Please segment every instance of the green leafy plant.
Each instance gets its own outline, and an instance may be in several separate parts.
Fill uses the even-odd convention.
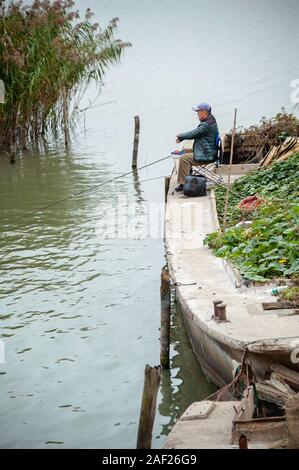
[[[299,154],[297,154],[285,161],[275,163],[272,167],[259,170],[245,176],[233,184],[228,215],[228,221],[229,227],[224,234],[220,232],[214,232],[206,237],[205,244],[212,248],[215,255],[232,261],[246,279],[257,281],[265,281],[272,278],[296,278],[299,273],[299,208],[298,201],[299,159]],[[257,194],[268,201],[245,218],[251,219],[251,224],[247,229],[244,225],[234,226],[243,219],[243,215],[237,205],[241,198],[253,194]],[[217,208],[221,222],[223,215],[225,190],[218,187],[216,191]]]

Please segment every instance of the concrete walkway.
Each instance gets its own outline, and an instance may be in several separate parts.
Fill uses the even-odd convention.
[[[232,427],[232,423],[235,412],[233,406],[237,403],[231,402],[221,402],[217,403],[205,401],[193,403],[177,422],[173,428],[165,441],[164,448],[169,449],[173,448],[178,449],[208,449],[237,448],[232,443],[232,438],[231,433]],[[201,409],[211,406],[211,408],[205,416],[200,416]],[[192,410],[189,417],[190,407]]]
[[[165,217],[165,239],[168,264],[173,282],[177,284],[177,294],[181,304],[192,320],[195,328],[199,329],[222,344],[241,349],[248,345],[249,350],[260,352],[261,344],[264,350],[286,352],[290,354],[295,348],[299,347],[299,315],[283,316],[284,312],[275,310],[263,311],[262,302],[275,302],[275,298],[270,293],[271,285],[247,288],[243,286],[238,287],[238,281],[220,258],[216,258],[203,243],[205,236],[216,229],[218,221],[215,212],[215,203],[210,192],[206,197],[188,198],[181,193],[173,193],[176,182],[176,174],[171,178]],[[228,323],[217,323],[212,317],[214,299],[221,299],[227,306]]]

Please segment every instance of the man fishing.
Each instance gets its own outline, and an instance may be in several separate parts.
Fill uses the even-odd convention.
[[[179,143],[185,140],[194,140],[193,149],[187,150],[180,158],[177,182],[178,184],[174,191],[182,191],[185,183],[185,177],[189,175],[192,166],[203,166],[216,160],[217,158],[217,140],[219,135],[217,123],[215,118],[211,113],[211,106],[207,103],[199,103],[201,104],[191,108],[197,113],[200,123],[197,128],[191,131],[178,134],[176,137],[176,142]]]

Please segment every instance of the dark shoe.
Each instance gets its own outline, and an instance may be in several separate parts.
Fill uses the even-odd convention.
[[[183,191],[184,186],[185,185],[182,184],[178,185],[175,189],[176,193],[177,192]]]

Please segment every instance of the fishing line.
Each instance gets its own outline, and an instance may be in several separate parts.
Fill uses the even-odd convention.
[[[10,224],[12,224],[28,216],[37,212],[41,212],[52,207],[76,197],[89,192],[103,186],[107,184],[135,173],[136,172],[168,159],[173,157],[170,155],[147,164],[130,171],[114,177],[110,179],[86,189],[75,193],[71,195],[61,199],[48,204],[40,208],[29,211],[29,213],[22,214],[11,221]],[[166,176],[160,176],[158,177],[150,178],[145,180],[141,180],[138,182],[143,182],[150,181],[162,178]],[[212,180],[213,183],[221,186],[226,187],[225,183],[219,182]],[[215,177],[215,174],[206,169],[204,170],[210,174],[210,175]],[[243,197],[235,192],[231,191],[231,193],[236,195],[239,197]],[[6,256],[6,252],[0,259],[2,260]],[[133,184],[131,182],[126,184]]]
[[[86,193],[110,183],[134,173],[135,172],[141,170],[145,168],[153,165],[169,158],[172,156],[165,157],[135,169],[123,174],[117,176],[96,185],[94,185],[88,188],[61,199],[48,204],[40,208],[34,209],[29,212],[30,213],[23,214],[12,220],[9,224],[12,224],[25,217],[29,215],[37,212],[41,212],[56,205]]]
[[[147,179],[140,180],[136,180],[136,185],[137,184],[141,183],[155,180],[165,178],[169,176],[169,174],[167,175],[165,175],[151,178]],[[124,183],[123,186],[131,185],[133,183],[134,185],[135,181],[133,182]]]

